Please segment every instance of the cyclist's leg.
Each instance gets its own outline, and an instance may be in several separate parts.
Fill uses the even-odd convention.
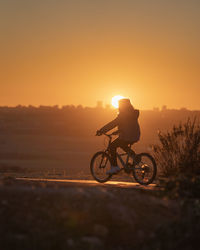
[[[132,142],[128,142],[121,139],[120,142],[120,143],[119,147],[123,149],[126,153],[130,153],[130,155],[134,156],[137,154],[131,149],[132,148],[127,145],[132,144]]]
[[[109,150],[111,157],[111,165],[113,166],[117,166],[117,164],[116,151],[118,147],[122,148],[126,153],[130,153],[131,156],[135,157],[136,155],[136,154],[128,145],[132,142],[125,141],[121,139],[119,137],[113,141],[110,145]]]
[[[135,164],[137,164],[141,161],[141,157],[134,152],[131,148],[131,147],[128,146],[130,143],[130,142],[129,142],[121,140],[121,144],[120,147],[127,153],[128,153],[133,157]],[[136,142],[131,142],[131,143],[132,144]]]
[[[109,151],[111,156],[111,165],[113,166],[117,166],[117,162],[116,153],[117,148],[120,147],[121,143],[121,140],[118,138],[116,139],[111,143],[109,147]]]

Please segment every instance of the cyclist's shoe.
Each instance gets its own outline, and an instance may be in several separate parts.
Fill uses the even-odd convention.
[[[115,174],[119,172],[120,171],[120,167],[118,166],[112,166],[110,167],[112,168],[105,173],[110,175],[111,174]]]

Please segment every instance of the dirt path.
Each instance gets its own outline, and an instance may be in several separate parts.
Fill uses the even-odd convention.
[[[157,190],[158,188],[155,184],[151,184],[147,186],[141,185],[137,183],[128,182],[116,181],[109,181],[105,183],[99,183],[93,180],[84,180],[66,179],[55,179],[37,178],[16,178],[16,180],[24,182],[25,180],[25,182],[29,181],[33,182],[56,183],[57,185],[68,186],[79,186],[86,187],[90,186],[103,187],[107,187],[109,186],[116,187],[131,188],[145,190]]]

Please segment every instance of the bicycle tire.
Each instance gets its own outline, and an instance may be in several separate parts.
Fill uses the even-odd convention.
[[[109,180],[112,176],[113,175],[108,175],[105,173],[105,177],[99,178],[97,175],[95,168],[95,164],[97,161],[98,156],[103,162],[104,158],[107,159],[106,164],[107,165],[107,163],[109,163],[108,165],[110,164],[111,166],[111,162],[110,157],[106,152],[102,151],[98,151],[98,152],[94,154],[91,160],[90,165],[90,170],[92,175],[95,180],[101,183],[103,183]],[[106,170],[109,170],[104,168],[106,168],[106,165],[105,167],[98,166],[100,170],[102,167],[102,171],[105,170],[104,172],[106,172]]]
[[[141,160],[136,166],[134,166],[133,171],[133,176],[138,183],[142,185],[147,185],[151,184],[154,180],[156,176],[157,172],[157,168],[156,163],[153,157],[148,153],[141,153],[136,156],[140,157],[142,160],[142,157],[146,157],[147,158],[151,161],[152,165],[153,172],[151,178],[147,181],[146,181],[139,179],[138,174],[137,176],[136,170],[140,168],[135,167],[138,165],[141,164],[145,165],[146,168],[145,162],[144,164]]]

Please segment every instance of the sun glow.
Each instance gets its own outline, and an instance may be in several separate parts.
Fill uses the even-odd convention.
[[[118,108],[118,101],[121,99],[126,98],[120,95],[117,95],[113,97],[112,100],[112,106],[116,108]]]

